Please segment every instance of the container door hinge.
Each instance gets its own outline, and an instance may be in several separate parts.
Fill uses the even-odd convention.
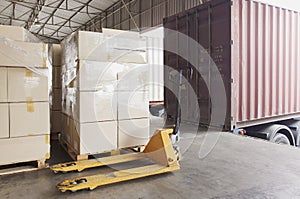
[[[234,79],[231,79],[231,83],[234,83]]]
[[[234,119],[233,115],[232,117],[231,115],[231,121],[235,120]]]
[[[231,6],[233,6],[233,1],[231,1]]]
[[[231,45],[235,44],[234,43],[234,41],[232,40],[230,40]]]

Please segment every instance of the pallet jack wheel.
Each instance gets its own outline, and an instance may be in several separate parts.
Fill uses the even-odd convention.
[[[81,179],[80,181],[79,179],[79,184],[84,183],[88,182],[87,181],[86,179]]]

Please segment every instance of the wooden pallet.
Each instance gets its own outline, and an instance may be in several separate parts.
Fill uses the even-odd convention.
[[[13,174],[25,172],[34,171],[41,169],[47,168],[50,166],[46,163],[46,159],[42,159],[44,160],[38,160],[25,162],[13,164],[5,165],[1,165],[0,168],[0,176]]]
[[[76,151],[68,142],[61,138],[60,141],[59,139],[61,145],[63,148],[69,155],[73,160],[77,160],[77,153]]]
[[[62,133],[58,132],[51,132],[50,136],[51,138],[51,140],[56,141],[58,141],[60,137],[60,134]]]
[[[77,151],[66,141],[64,139],[60,139],[60,142],[62,146],[64,149],[74,161],[79,161],[93,159],[96,157],[98,158],[101,157],[109,156],[120,155],[122,150],[128,150],[140,151],[138,152],[143,151],[144,147],[145,146],[140,146],[132,147],[124,149],[119,149],[108,151],[92,154],[83,154],[79,155]]]

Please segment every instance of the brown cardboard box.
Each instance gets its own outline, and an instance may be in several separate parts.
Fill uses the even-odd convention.
[[[119,121],[118,143],[118,147],[121,148],[131,147],[138,146],[146,145],[149,139],[149,127],[150,123],[149,118],[145,118],[143,119],[136,119]]]
[[[50,159],[50,136],[48,135],[42,135],[40,136],[33,136],[16,138],[4,139],[0,139],[0,165],[12,164],[22,162]]]
[[[147,55],[146,51],[147,41],[145,37],[141,37],[138,35],[132,35],[128,38],[129,34],[116,34],[112,35],[94,32],[83,31],[79,31],[74,33],[67,38],[62,42],[63,49],[67,49],[69,54],[63,53],[63,65],[67,65],[70,64],[70,67],[74,67],[74,62],[71,61],[77,58],[80,60],[87,60],[103,62],[130,63],[138,63],[143,64],[147,63]]]
[[[61,71],[61,67],[56,66],[52,68],[52,88],[61,88],[62,86],[62,78]]]
[[[63,140],[68,143],[71,144],[71,131],[72,125],[70,117],[66,116],[68,115],[63,114],[61,115],[62,117],[62,128],[61,135]]]
[[[2,104],[1,102],[0,107],[0,139],[3,138],[9,138],[9,109],[8,104]]]
[[[110,121],[108,122],[100,122],[80,124],[76,122],[72,133],[73,133],[72,138],[72,145],[74,149],[78,151],[80,155],[87,154],[94,154],[112,150],[117,149],[117,122],[115,121]]]
[[[48,58],[48,46],[47,44],[39,43],[34,43],[24,42],[9,40],[1,40],[0,38],[0,66],[13,67],[18,67],[43,68],[47,68],[50,66],[50,62]]]
[[[114,90],[117,82],[117,75],[119,71],[121,71],[125,70],[123,64],[114,63],[106,62],[99,62],[93,61],[81,60],[79,61],[78,70],[79,68],[78,74],[76,80],[78,81],[79,79],[78,88],[81,91],[92,91],[101,89],[106,86],[108,90],[109,89]]]
[[[125,92],[119,91],[118,94],[118,120],[127,120],[132,119],[145,118],[149,117],[149,93],[146,91],[139,91]]]
[[[72,110],[74,111],[73,114],[73,118],[78,122],[83,123],[92,122],[109,121],[116,120],[117,118],[117,97],[116,93],[110,92],[100,91],[96,91],[98,92],[77,92],[76,94],[76,98],[74,102]]]
[[[9,105],[10,109],[10,137],[20,137],[36,135],[50,134],[50,130],[49,107],[49,103],[47,102],[32,102],[28,103],[12,103]]]
[[[61,111],[62,109],[62,90],[60,89],[53,89],[52,92],[52,105],[51,109],[55,111]]]
[[[8,99],[7,94],[7,68],[3,67],[0,67],[0,102],[7,102],[7,97]]]
[[[51,129],[51,133],[58,133],[62,131],[62,123],[63,125],[62,119],[62,115],[61,111],[51,111],[50,117]]]
[[[48,76],[46,76],[48,73],[48,69],[41,69],[37,71],[34,72],[28,69],[24,68],[8,68],[8,102],[16,102],[39,101],[49,101],[48,88]]]
[[[27,42],[42,42],[37,37],[24,28],[22,27],[14,26],[0,25],[0,37],[4,37],[11,40]]]
[[[60,66],[59,67],[62,65],[62,49],[60,44],[52,44],[52,65],[56,67],[56,66]]]

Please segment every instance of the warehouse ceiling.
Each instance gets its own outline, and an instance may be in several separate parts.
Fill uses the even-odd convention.
[[[0,24],[7,25],[21,26],[27,28],[32,32],[41,36],[45,39],[50,38],[60,40],[72,32],[77,30],[93,18],[100,15],[105,10],[118,1],[119,0],[0,0]]]

